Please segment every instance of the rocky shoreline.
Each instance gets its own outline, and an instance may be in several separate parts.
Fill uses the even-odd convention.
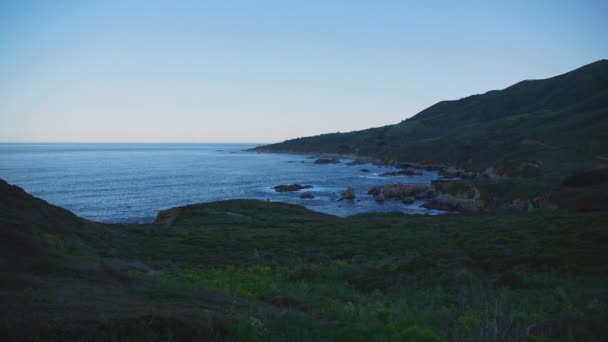
[[[542,162],[532,160],[519,162],[512,165],[494,165],[481,172],[468,170],[454,165],[427,164],[387,161],[372,157],[329,153],[309,153],[285,151],[268,151],[258,148],[248,150],[260,153],[282,153],[311,155],[310,159],[317,159],[313,162],[320,165],[341,163],[340,159],[351,159],[346,165],[353,166],[367,164],[395,167],[400,170],[381,173],[382,177],[422,175],[424,171],[436,171],[441,177],[427,185],[400,183],[374,187],[367,192],[380,204],[386,201],[400,201],[405,204],[411,204],[417,201],[423,201],[422,208],[451,212],[513,211],[557,210],[559,206],[552,201],[550,192],[540,193],[531,196],[518,198],[495,196],[479,188],[475,183],[476,181],[516,179],[522,173],[542,167]],[[354,189],[348,188],[341,196],[340,200],[345,199],[353,200],[356,196]],[[315,198],[307,195],[300,198]],[[370,172],[366,168],[359,171]]]

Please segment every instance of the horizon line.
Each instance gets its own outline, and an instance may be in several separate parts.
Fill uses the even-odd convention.
[[[194,141],[190,142],[184,141],[159,141],[157,142],[145,141],[82,141],[0,141],[0,144],[236,144],[254,144],[263,145],[272,144],[275,142],[208,142]]]

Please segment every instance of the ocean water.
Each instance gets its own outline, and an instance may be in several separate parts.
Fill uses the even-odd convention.
[[[237,144],[0,144],[0,178],[24,188],[28,192],[53,204],[66,208],[83,217],[102,222],[142,223],[152,221],[159,210],[188,204],[230,199],[244,198],[286,202],[305,206],[310,209],[335,215],[344,216],[365,212],[384,211],[399,211],[412,214],[437,213],[420,207],[421,201],[410,205],[389,201],[379,205],[366,192],[374,186],[398,182],[409,183],[428,183],[438,175],[433,172],[426,172],[421,176],[404,176],[380,177],[380,173],[395,169],[368,164],[349,166],[346,159],[339,164],[317,165],[311,155],[256,153],[243,151],[255,145]],[[316,195],[315,199],[299,199],[300,192],[276,193],[272,186],[293,183],[308,184],[314,187],[306,190]],[[348,187],[354,187],[358,196],[354,202],[338,201],[340,193]],[[363,168],[370,169],[370,173],[359,172]]]

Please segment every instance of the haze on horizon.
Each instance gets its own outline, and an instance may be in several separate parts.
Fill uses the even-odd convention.
[[[361,129],[396,123],[437,102],[503,88],[521,80],[551,77],[607,57],[608,5],[605,1],[469,1],[465,2],[445,1],[419,2],[401,1],[360,2],[350,1],[246,1],[224,2],[190,1],[3,1],[0,6],[0,142],[274,142],[301,136]]]

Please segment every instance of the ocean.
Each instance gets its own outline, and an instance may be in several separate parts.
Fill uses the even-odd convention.
[[[310,209],[339,216],[346,216],[365,212],[398,211],[410,214],[438,213],[420,207],[421,201],[407,205],[397,201],[387,201],[381,205],[366,193],[374,186],[395,183],[428,183],[438,175],[434,172],[426,172],[420,176],[398,176],[382,177],[380,173],[397,170],[391,167],[372,165],[348,165],[349,160],[343,159],[340,164],[323,165],[315,164],[314,156],[297,154],[253,153],[244,150],[256,146],[249,144],[138,144],[133,143],[57,144],[0,144],[0,178],[24,188],[28,192],[53,204],[66,208],[87,219],[111,223],[144,223],[153,221],[159,210],[182,205],[230,199],[253,199],[284,202],[302,205]],[[300,192],[278,193],[273,190],[274,185],[295,183],[313,185],[311,189],[303,190],[314,194],[315,199],[300,199]],[[340,195],[347,187],[354,187],[357,196],[355,201],[339,201]],[[362,168],[370,169],[369,173],[360,172]]]

